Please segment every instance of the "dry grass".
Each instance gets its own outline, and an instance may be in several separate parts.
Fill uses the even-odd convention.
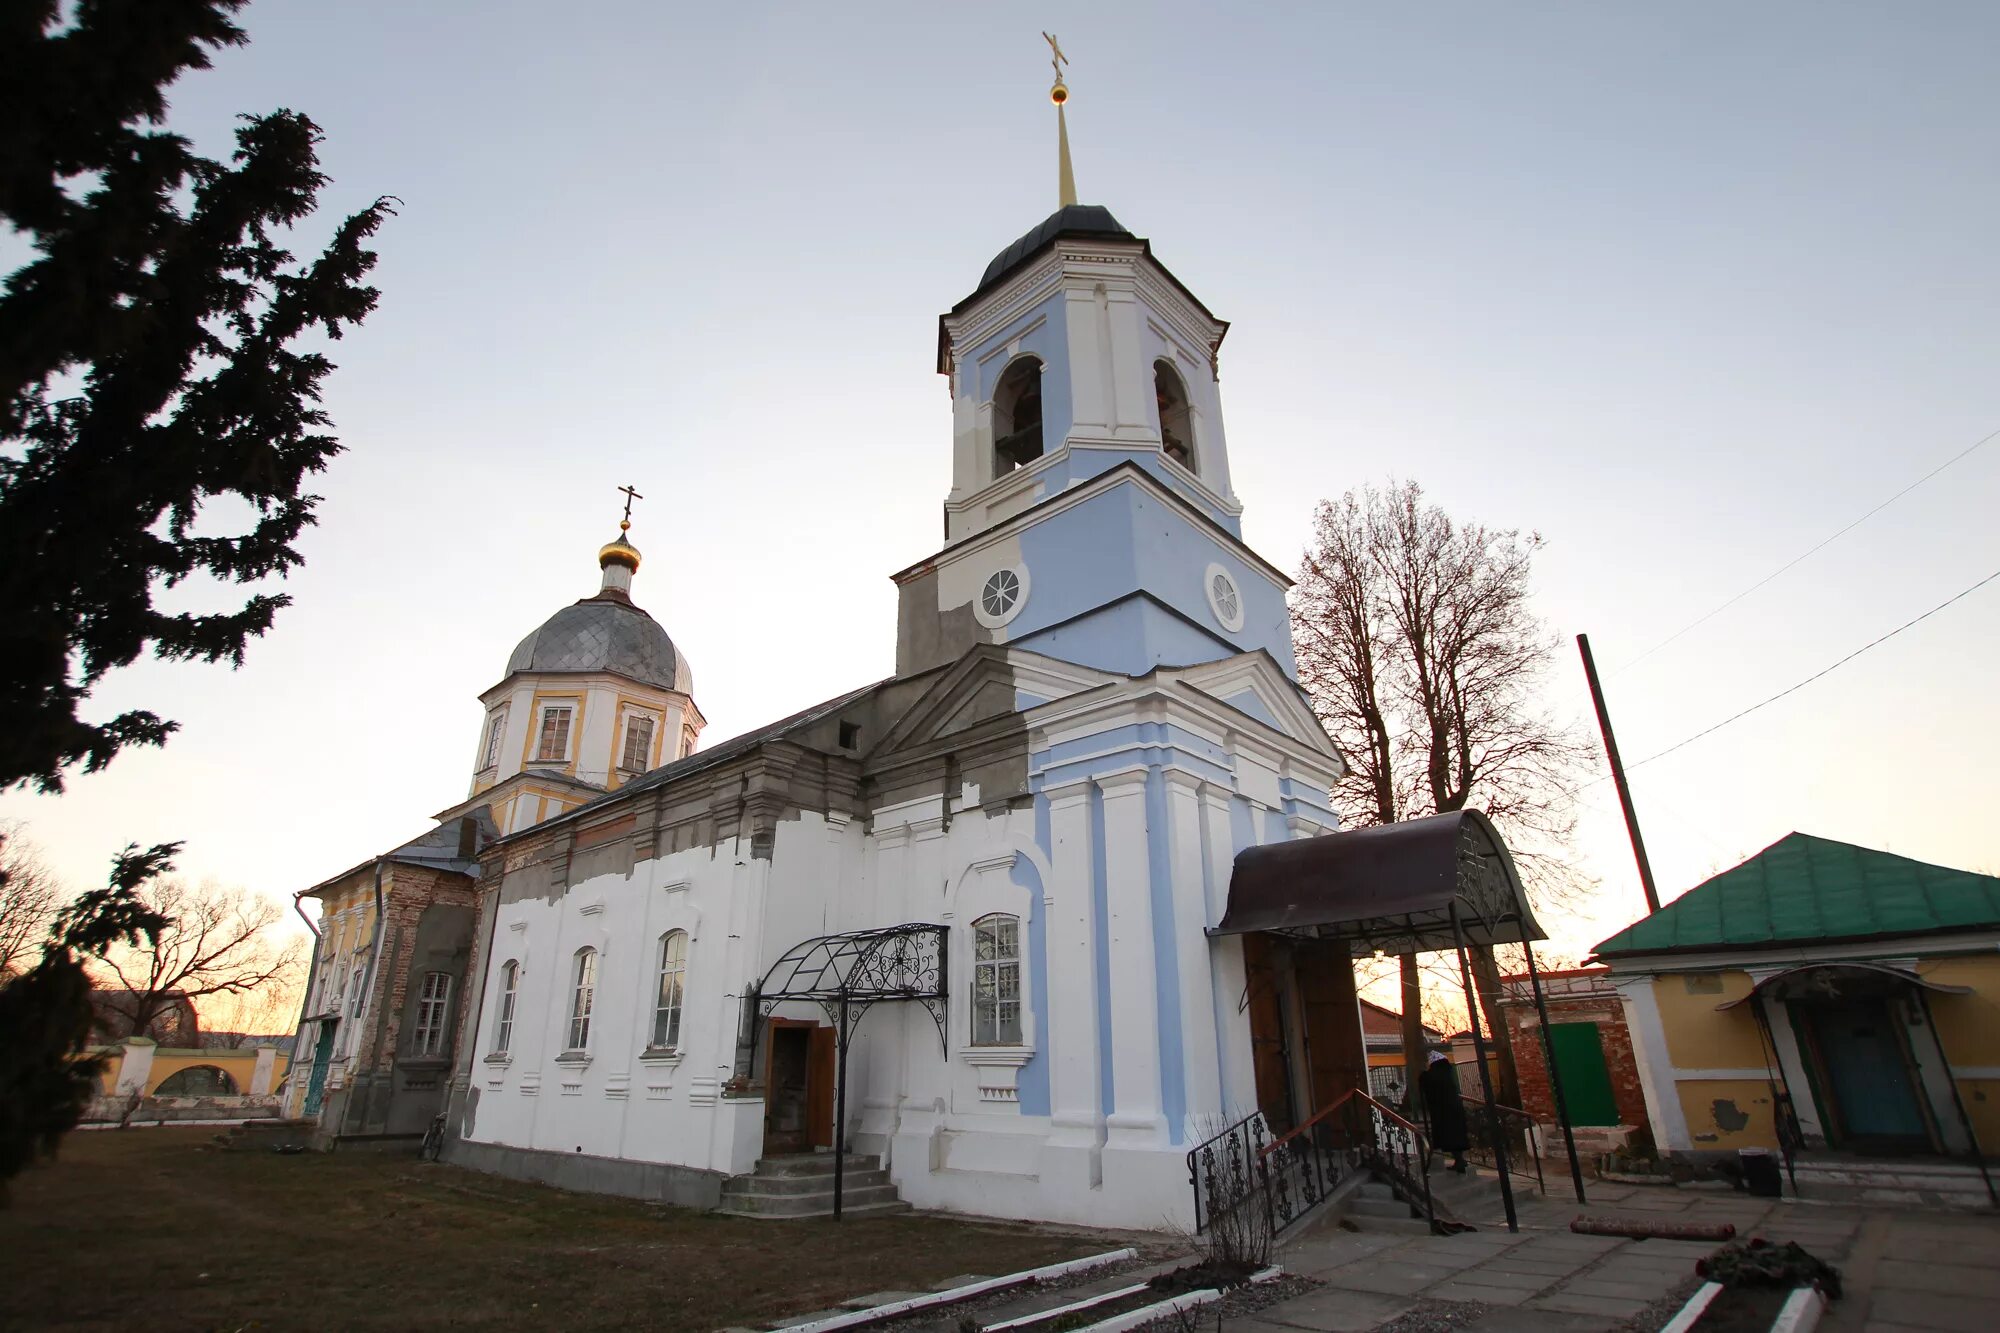
[[[58,1162],[20,1176],[0,1220],[0,1329],[613,1328],[710,1330],[824,1308],[844,1298],[882,1289],[917,1289],[963,1273],[997,1274],[1112,1248],[1102,1237],[912,1215],[845,1221],[750,1221],[549,1189],[399,1157],[215,1151],[212,1129],[150,1129],[72,1134]]]

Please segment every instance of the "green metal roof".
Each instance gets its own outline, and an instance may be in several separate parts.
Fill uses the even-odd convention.
[[[1928,864],[1896,855],[1794,832],[1745,862],[1702,883],[1668,905],[1595,946],[1601,956],[1696,950],[1728,949],[2000,927],[2000,878]]]

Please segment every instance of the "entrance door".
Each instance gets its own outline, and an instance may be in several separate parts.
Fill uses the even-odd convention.
[[[764,1148],[765,1156],[807,1152],[832,1145],[834,1062],[834,1033],[831,1027],[775,1018],[771,1027],[766,1069],[766,1112]]]
[[[303,1116],[314,1117],[318,1115],[322,1105],[324,1088],[338,1020],[321,1020],[319,1035],[302,1110]]]
[[[1549,1037],[1564,1095],[1571,1126],[1614,1126],[1620,1123],[1598,1024],[1590,1022],[1565,1022],[1550,1024]]]
[[[1243,943],[1254,1074],[1258,1106],[1274,1136],[1288,1132],[1297,1121],[1288,1047],[1283,959],[1271,937],[1260,932],[1243,935]]]
[[[1315,1114],[1351,1090],[1368,1088],[1368,1071],[1353,972],[1352,955],[1344,944],[1335,941],[1313,940],[1293,943],[1294,970],[1303,1023],[1310,1103],[1306,1113]]]
[[[1863,1152],[1925,1152],[1932,1146],[1907,1056],[1888,1002],[1878,996],[1811,1001],[1805,1005],[1823,1091],[1828,1095],[1839,1146]]]

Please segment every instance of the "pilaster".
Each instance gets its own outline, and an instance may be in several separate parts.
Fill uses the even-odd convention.
[[[1190,1125],[1176,1127],[1192,1143],[1201,1116],[1219,1115],[1223,1107],[1214,1000],[1213,946],[1206,934],[1206,883],[1209,868],[1204,864],[1201,793],[1204,784],[1196,775],[1172,767],[1165,771],[1168,812],[1171,936],[1176,943],[1187,1107]]]
[[[1090,1174],[1096,1176],[1095,1152],[1103,1137],[1098,1074],[1098,1024],[1089,782],[1079,781],[1045,791],[1050,810],[1051,872],[1044,894],[1049,901],[1047,938],[1049,1014],[1044,1017],[1051,1083],[1051,1148],[1084,1149],[1091,1151]]]
[[[1107,1148],[1155,1146],[1166,1137],[1161,1105],[1158,1005],[1152,893],[1145,796],[1148,769],[1136,767],[1097,777],[1104,808],[1108,949],[1113,1002],[1111,1058],[1116,1104],[1107,1121]]]

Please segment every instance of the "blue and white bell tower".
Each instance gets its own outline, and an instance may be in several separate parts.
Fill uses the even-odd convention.
[[[994,257],[972,293],[940,318],[938,370],[948,378],[953,401],[952,485],[944,506],[945,549],[895,576],[901,590],[897,669],[899,676],[945,664],[979,642],[1007,643],[1082,665],[1138,676],[1159,666],[1190,665],[1262,649],[1294,676],[1284,574],[1243,545],[1219,397],[1218,351],[1227,329],[1107,208],[1075,203],[1065,129],[1061,128],[1061,207]],[[1059,115],[1066,91],[1059,80],[1054,93]]]

